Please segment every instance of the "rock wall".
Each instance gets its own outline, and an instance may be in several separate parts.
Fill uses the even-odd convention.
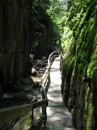
[[[32,44],[31,41],[32,38],[33,37],[31,29],[31,15],[32,1],[30,0],[0,0],[0,84],[3,86],[4,90],[5,91],[6,91],[8,82],[14,80],[21,80],[24,74],[25,62]],[[32,35],[32,37],[30,36]]]
[[[69,15],[68,20],[64,28],[64,30],[65,38],[63,34],[62,41],[62,45],[64,49],[63,60],[63,82],[62,87],[63,99],[65,103],[71,112],[73,116],[74,122],[77,129],[78,130],[96,130],[97,128],[97,77],[97,2],[94,0],[93,2],[89,1],[82,1],[78,3],[76,3],[69,1]]]
[[[27,59],[30,53],[30,51],[37,57],[45,54],[50,53],[51,46],[53,42],[55,43],[56,39],[52,21],[46,10],[47,10],[49,2],[48,0],[47,1],[39,0],[0,0],[0,93],[2,93],[2,86],[4,91],[8,90],[8,85],[10,81],[14,81],[18,80],[21,81],[24,76],[25,70],[27,66]]]

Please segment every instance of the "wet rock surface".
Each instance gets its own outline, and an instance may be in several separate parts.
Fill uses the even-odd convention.
[[[46,67],[48,63],[47,62],[48,56],[43,56],[39,57],[36,59],[34,59],[34,55],[32,54],[29,55],[33,55],[33,57],[31,56],[28,57],[25,71],[26,71],[25,74],[25,76],[29,77],[27,76],[31,75],[32,76],[43,75],[43,74],[45,71]]]
[[[0,88],[0,92],[1,96],[0,101],[0,108],[3,108],[11,106],[25,104],[34,102],[38,100],[41,100],[41,82],[40,84],[43,73],[44,74],[47,64],[47,59],[46,57],[42,57],[42,59],[33,60],[32,57],[28,60],[28,65],[26,69],[27,69],[26,74],[27,75],[26,78],[22,79],[22,81],[21,82],[17,81],[10,81],[8,84],[8,86],[9,90],[5,93],[3,93],[3,90],[1,85]],[[31,71],[29,74],[29,70],[33,69],[34,67],[35,72],[31,73]]]
[[[31,40],[32,39],[31,32],[32,34],[31,27],[31,23],[30,12],[31,0],[28,1],[26,0],[20,2],[16,0],[6,0],[8,1],[1,0],[0,3],[0,41],[0,83],[3,87],[4,91],[8,90],[7,85],[10,81],[17,80],[21,81],[23,77],[25,69],[26,58],[28,57],[29,53],[29,51],[32,45]]]

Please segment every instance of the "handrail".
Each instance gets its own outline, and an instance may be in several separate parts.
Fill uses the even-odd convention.
[[[59,54],[59,50],[58,49],[54,51],[49,55],[48,61],[48,65],[51,66],[51,64],[55,57]]]
[[[21,116],[22,116],[29,111],[33,110],[32,109],[32,104],[28,104],[24,105],[18,106],[9,107],[1,109],[0,110],[0,128],[1,128],[6,124],[11,121],[16,119]]]
[[[43,76],[42,77],[41,83],[42,91],[42,100],[37,102],[34,102],[30,104],[21,105],[10,107],[0,109],[0,128],[2,128],[5,124],[9,123],[9,122],[14,120],[21,116],[23,116],[30,111],[32,111],[32,122],[33,122],[32,126],[32,130],[36,129],[37,128],[39,129],[41,126],[43,122],[45,126],[46,124],[47,117],[46,108],[48,104],[48,100],[47,95],[48,88],[50,84],[50,71],[51,65],[55,57],[59,54],[58,50],[57,50],[53,52],[49,55],[48,61],[48,65],[46,70]],[[34,115],[33,113],[34,109],[39,108],[37,107],[42,107],[42,117],[39,118],[41,119],[39,119],[37,124],[34,123]]]
[[[52,52],[49,56],[48,61],[48,65],[46,70],[43,76],[42,77],[41,83],[42,82],[43,83],[46,78],[49,74],[47,73],[50,73],[50,68],[55,57],[59,54],[59,50],[56,50]]]

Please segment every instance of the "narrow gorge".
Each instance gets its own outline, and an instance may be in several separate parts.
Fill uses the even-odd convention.
[[[3,95],[10,90],[10,83],[22,83],[25,78],[27,77],[26,72],[27,64],[29,56],[34,56],[34,60],[38,59],[38,58],[46,56],[49,57],[50,53],[57,49],[60,51],[61,55],[62,86],[61,87],[63,100],[66,106],[72,114],[74,125],[77,130],[96,130],[97,124],[97,102],[96,100],[97,94],[97,42],[97,0],[85,0],[87,1],[81,0],[0,0],[0,101]]]

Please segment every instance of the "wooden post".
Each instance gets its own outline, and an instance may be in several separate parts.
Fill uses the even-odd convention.
[[[44,122],[43,120],[43,124],[45,127],[47,120],[47,114],[46,109],[46,105],[43,105],[42,108],[42,115],[46,116],[45,117]]]
[[[31,129],[34,130],[33,127],[34,129],[34,109],[32,107],[32,114],[31,118],[32,120],[32,124]]]

